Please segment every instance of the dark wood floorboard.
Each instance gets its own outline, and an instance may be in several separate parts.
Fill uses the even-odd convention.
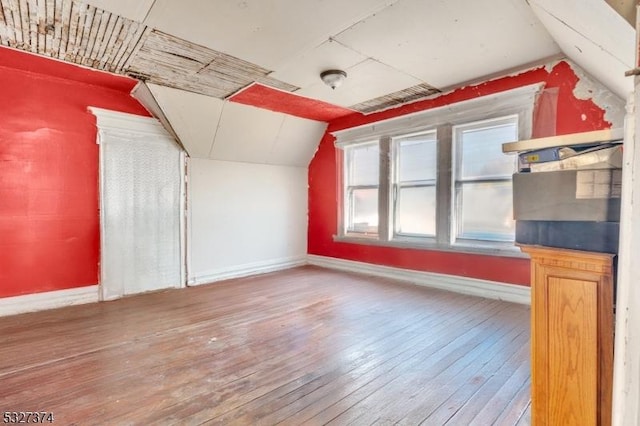
[[[390,280],[326,270],[312,266],[181,290],[170,290],[101,303],[2,318],[0,322],[0,408],[4,411],[49,411],[55,414],[56,424],[100,424],[377,425],[492,425],[528,425],[530,416],[529,307],[404,284]]]

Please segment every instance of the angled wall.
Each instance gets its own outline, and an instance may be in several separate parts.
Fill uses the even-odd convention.
[[[305,263],[307,239],[307,167],[281,166],[194,158],[189,161],[189,226],[188,243],[189,251],[188,284],[203,284],[223,279],[280,269]]]
[[[150,84],[149,88],[160,108],[189,154],[188,207],[188,281],[189,285],[204,284],[228,278],[275,270],[305,263],[307,243],[307,167],[326,128],[326,123],[232,102],[225,102],[215,98],[161,86]]]

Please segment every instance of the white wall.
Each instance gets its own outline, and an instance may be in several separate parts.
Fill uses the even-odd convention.
[[[201,284],[229,278],[280,269],[304,263],[307,250],[307,168],[247,163],[191,158],[189,162],[189,205],[188,278],[189,284]]]

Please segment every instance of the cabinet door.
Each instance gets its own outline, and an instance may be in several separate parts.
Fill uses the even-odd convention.
[[[610,425],[611,364],[613,345],[612,338],[613,319],[611,267],[602,269],[585,263],[570,263],[574,268],[556,266],[563,263],[556,257],[545,259],[533,258],[532,293],[532,415],[535,425]]]
[[[571,279],[557,276],[548,276],[547,283],[548,309],[550,314],[547,319],[548,339],[548,354],[549,424],[560,425],[588,425],[597,423],[597,388],[598,384],[597,343],[597,282],[592,281]]]

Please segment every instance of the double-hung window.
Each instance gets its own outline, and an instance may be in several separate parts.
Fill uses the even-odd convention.
[[[502,153],[502,144],[531,137],[534,100],[542,86],[536,84],[493,95],[474,99],[392,119],[334,132],[337,147],[342,151],[342,200],[339,231],[336,240],[405,247],[465,251],[518,256],[513,246],[515,223],[512,217],[512,176],[516,169],[516,156]]]
[[[436,132],[432,131],[415,135],[411,135],[394,138],[392,144],[393,157],[392,176],[393,232],[393,237],[436,237],[436,189],[437,167],[437,145]]]
[[[514,155],[505,155],[501,148],[503,143],[518,140],[518,116],[514,115],[501,118],[462,124],[453,127],[454,142],[455,180],[454,210],[455,214],[455,233],[456,241],[464,240],[481,241],[513,241],[515,224],[512,215],[512,175],[516,169],[516,160]]]
[[[345,197],[344,204],[346,208],[345,228],[346,233],[367,234],[376,234],[378,230],[378,207],[379,185],[379,163],[380,153],[378,141],[354,146],[345,150]]]

